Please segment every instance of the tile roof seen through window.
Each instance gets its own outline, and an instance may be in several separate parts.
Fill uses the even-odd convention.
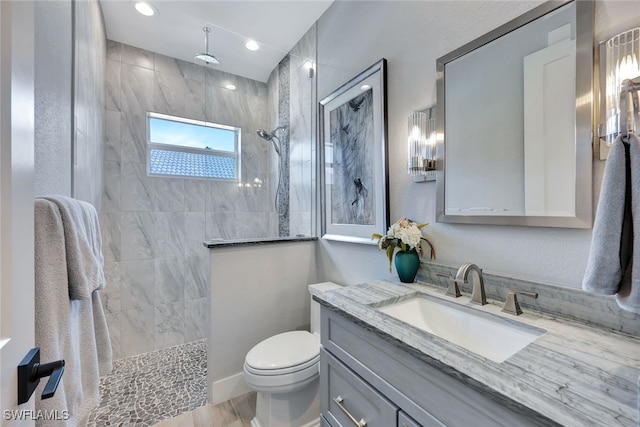
[[[150,149],[150,174],[172,175],[192,177],[235,179],[235,158],[231,157],[218,156],[211,154],[203,154],[188,152]]]

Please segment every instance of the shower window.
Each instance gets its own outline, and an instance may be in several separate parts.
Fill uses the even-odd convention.
[[[147,116],[147,166],[149,175],[174,176],[217,179],[224,180],[237,180],[240,175],[240,128],[184,118],[149,112]]]

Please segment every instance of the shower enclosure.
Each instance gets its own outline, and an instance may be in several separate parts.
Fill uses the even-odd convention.
[[[101,219],[104,240],[105,268],[110,284],[103,293],[116,360],[205,338],[209,305],[208,251],[201,243],[206,240],[258,240],[314,234],[315,136],[316,109],[315,82],[308,68],[315,58],[315,25],[307,33],[271,73],[266,83],[223,72],[215,68],[190,63],[112,41],[107,42],[104,178]],[[239,175],[230,180],[147,175],[147,116],[149,112],[240,128]],[[232,83],[236,90],[227,89]]]

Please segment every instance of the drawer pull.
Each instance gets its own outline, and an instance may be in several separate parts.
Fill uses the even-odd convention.
[[[357,421],[355,417],[344,407],[342,403],[345,400],[340,396],[333,398],[333,400],[336,404],[344,413],[356,427],[366,427],[367,423],[362,417],[360,420],[361,421]]]

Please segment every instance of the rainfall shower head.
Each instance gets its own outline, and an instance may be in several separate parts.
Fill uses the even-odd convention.
[[[213,55],[209,53],[208,48],[208,36],[210,31],[210,27],[204,27],[203,30],[205,33],[205,52],[196,55],[195,58],[196,59],[204,61],[207,65],[211,64],[216,65],[220,65],[220,60]]]

